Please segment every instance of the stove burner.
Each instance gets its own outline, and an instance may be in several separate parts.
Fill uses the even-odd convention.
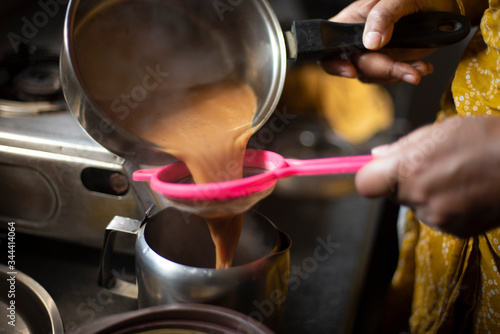
[[[13,78],[13,83],[20,101],[37,101],[50,99],[50,97],[59,93],[61,89],[61,85],[59,77],[59,70],[57,66],[53,64],[35,64],[37,65],[30,66],[19,73]]]
[[[17,54],[5,56],[0,58],[0,114],[15,115],[30,115],[44,112],[66,110],[66,105],[63,97],[59,75],[59,58],[57,54],[49,52],[45,50],[31,50],[26,47]]]

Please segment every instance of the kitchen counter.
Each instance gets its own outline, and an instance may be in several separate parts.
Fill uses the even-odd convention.
[[[380,202],[365,199],[353,193],[332,200],[300,199],[271,196],[258,204],[257,210],[265,214],[281,229],[291,236],[293,243],[291,250],[291,273],[289,294],[285,304],[283,327],[279,332],[291,334],[351,333],[353,328],[368,268],[380,211]],[[67,334],[78,326],[104,316],[135,309],[137,301],[112,294],[105,289],[96,285],[100,250],[18,233],[16,237],[16,267],[42,285],[52,297],[59,308]],[[124,277],[133,278],[133,260],[131,256],[123,255],[116,259]],[[6,235],[0,234],[0,241],[5,244]],[[5,263],[7,255],[6,250],[0,262]]]

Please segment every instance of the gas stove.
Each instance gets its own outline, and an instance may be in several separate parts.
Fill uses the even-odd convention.
[[[147,208],[159,202],[147,185],[133,184],[130,175],[137,167],[105,149],[94,141],[82,128],[65,104],[59,79],[59,56],[46,50],[36,50],[25,47],[15,54],[0,56],[0,190],[0,228],[6,229],[8,222],[15,222],[17,231],[35,235],[45,236],[94,247],[101,247],[105,227],[115,215],[137,218],[141,218]]]

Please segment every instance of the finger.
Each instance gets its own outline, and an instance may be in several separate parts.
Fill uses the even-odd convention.
[[[434,69],[433,65],[429,62],[423,61],[418,60],[420,61],[414,61],[407,63],[409,64],[413,67],[419,72],[421,76],[424,76],[433,73]]]
[[[405,82],[411,84],[418,84],[422,77],[432,73],[433,71],[433,66],[429,64],[421,63],[414,64],[410,63],[411,66],[414,67],[418,74],[416,77],[414,73],[406,73],[407,76],[399,74],[396,78],[389,75],[382,74],[377,77],[371,77],[367,75],[359,74],[358,77],[359,80],[365,83],[371,83],[387,85],[400,83]]]
[[[422,75],[415,67],[410,64],[393,60],[392,58],[385,54],[381,53],[369,52],[371,53],[364,53],[357,56],[353,57],[352,61],[356,66],[358,70],[358,75],[361,80],[381,81],[392,82],[406,82],[415,85],[420,82]]]
[[[325,72],[334,75],[336,75],[348,78],[354,78],[358,76],[358,71],[354,65],[348,61],[336,58],[338,59],[321,60],[319,64]],[[387,71],[381,70],[376,73],[376,77],[369,77],[369,75],[377,71],[373,68],[370,68],[370,73],[366,74],[359,74],[359,79],[364,82],[384,84],[389,84],[402,82],[402,78],[404,75],[399,74],[399,77],[392,77]],[[433,67],[430,63],[422,61],[413,61],[408,64],[414,68],[418,73],[420,77],[427,75],[433,72]],[[386,65],[391,66],[393,65],[389,60]],[[413,71],[411,75],[415,74]]]
[[[363,42],[366,48],[372,50],[377,50],[384,46],[391,38],[394,27],[394,23],[404,16],[415,12],[414,8],[408,4],[401,5],[401,1],[393,0],[389,0],[385,1],[380,1],[372,8],[367,17],[363,37]]]
[[[357,77],[357,71],[354,65],[346,60],[338,59],[332,59],[330,60],[320,61],[319,64],[323,69],[326,72],[333,75],[336,75],[348,78],[353,78]]]
[[[389,85],[401,83],[405,82],[414,85],[419,84],[423,76],[425,76],[430,73],[421,73],[424,71],[420,69],[417,69],[419,76],[415,78],[412,73],[409,78],[403,75],[403,78],[386,77],[378,78],[370,77],[368,76],[358,75],[358,79],[362,82],[367,83],[380,84],[385,85]]]

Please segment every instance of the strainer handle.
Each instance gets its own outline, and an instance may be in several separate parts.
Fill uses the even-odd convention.
[[[329,158],[324,158],[304,160],[286,159],[288,166],[274,170],[275,177],[282,178],[297,175],[324,175],[333,174],[354,173],[356,172],[369,162],[373,160],[373,155],[361,155],[359,156],[333,157]]]

